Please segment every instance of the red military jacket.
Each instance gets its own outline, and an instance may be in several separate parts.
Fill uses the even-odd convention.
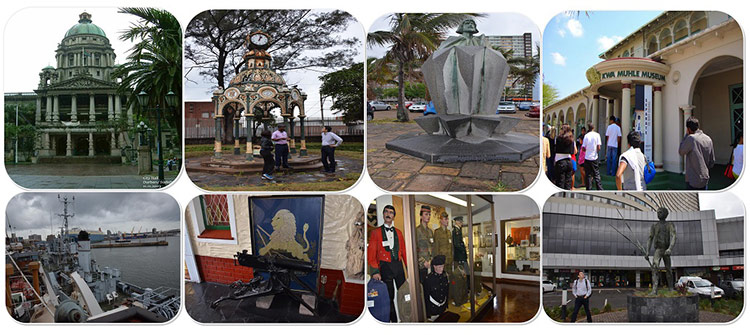
[[[383,246],[383,235],[382,226],[371,231],[369,237],[368,243],[367,258],[368,265],[374,269],[379,269],[379,265],[380,261],[387,262],[391,262],[391,254]],[[395,230],[399,245],[398,257],[406,267],[406,259],[405,244],[402,232],[398,229]]]

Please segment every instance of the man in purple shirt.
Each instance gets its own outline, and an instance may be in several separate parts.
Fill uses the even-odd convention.
[[[278,125],[277,130],[273,132],[271,139],[275,145],[275,166],[277,171],[281,165],[286,169],[290,169],[288,162],[289,147],[288,146],[288,140],[290,140],[285,130],[285,126],[285,124]]]

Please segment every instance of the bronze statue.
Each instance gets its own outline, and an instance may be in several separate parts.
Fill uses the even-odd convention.
[[[651,295],[656,295],[659,283],[659,267],[662,260],[667,273],[667,283],[669,290],[673,290],[673,276],[671,266],[671,253],[676,241],[676,232],[674,224],[665,220],[669,214],[668,209],[661,207],[656,211],[659,221],[651,226],[647,248],[646,247],[645,259],[651,264],[653,285]],[[650,261],[648,253],[653,245],[654,249],[653,261]]]

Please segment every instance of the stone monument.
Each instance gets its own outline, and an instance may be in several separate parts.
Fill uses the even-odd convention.
[[[448,37],[424,63],[421,68],[437,114],[415,118],[415,122],[427,133],[415,136],[409,135],[387,142],[386,148],[422,158],[432,163],[440,163],[474,161],[521,161],[539,153],[539,139],[535,136],[510,131],[521,120],[514,117],[496,115],[497,106],[500,102],[510,68],[502,54],[492,48],[484,35],[474,36],[478,31],[474,20],[465,20],[456,32],[461,35]]]

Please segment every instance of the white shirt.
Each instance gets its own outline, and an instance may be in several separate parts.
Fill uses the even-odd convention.
[[[621,137],[622,135],[620,127],[615,123],[611,123],[607,128],[606,133],[607,138],[608,136],[607,142],[607,146],[610,147],[618,147],[618,137]]]
[[[338,145],[342,143],[343,141],[339,136],[334,133],[329,131],[330,132],[321,133],[322,139],[322,146],[328,146],[334,144]]]
[[[738,144],[734,150],[733,153],[734,159],[732,172],[739,176],[741,173],[743,166],[744,159],[743,158],[743,144]]]
[[[383,241],[383,247],[388,247],[392,249],[393,249],[394,245],[394,238],[395,228],[394,231],[392,231],[386,230],[385,234],[386,234],[387,241]],[[389,228],[394,227],[392,225],[389,227],[389,226],[384,224],[383,226],[384,230],[385,228]]]
[[[594,161],[598,159],[598,153],[597,146],[601,146],[601,137],[598,133],[593,131],[589,131],[584,137],[583,140],[582,147],[585,148],[585,160]]]

